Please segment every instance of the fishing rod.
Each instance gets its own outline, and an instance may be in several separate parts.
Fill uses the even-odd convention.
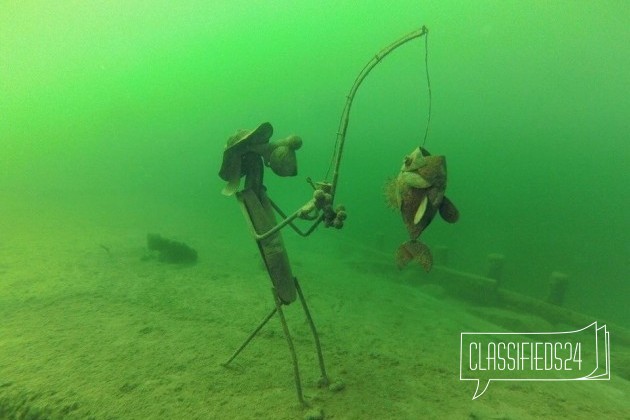
[[[428,29],[425,25],[421,28],[406,35],[389,45],[376,54],[365,66],[358,75],[348,95],[341,117],[332,160],[326,176],[327,179],[331,167],[334,167],[332,181],[330,189],[330,193],[334,201],[334,199],[338,183],[341,162],[349,120],[349,116],[353,101],[357,91],[372,69],[394,50],[412,40],[425,36],[425,62],[426,74],[429,96],[429,110],[426,129],[422,145],[426,142],[431,115],[431,90],[428,69]]]

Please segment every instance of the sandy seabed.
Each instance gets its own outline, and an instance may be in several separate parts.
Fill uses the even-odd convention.
[[[615,345],[614,330],[611,334],[612,380],[606,381],[492,383],[482,398],[472,401],[475,383],[459,381],[459,339],[462,331],[510,331],[496,322],[498,310],[480,307],[450,298],[439,286],[427,283],[417,267],[398,272],[389,253],[332,231],[309,243],[284,232],[295,275],[299,277],[320,335],[328,372],[337,389],[318,388],[319,371],[313,340],[299,303],[284,308],[299,358],[305,397],[312,407],[304,409],[297,402],[289,352],[277,317],[273,318],[228,369],[221,365],[273,307],[269,281],[235,202],[200,211],[162,202],[149,203],[135,199],[78,199],[70,202],[59,199],[17,198],[6,204],[0,226],[0,418],[161,419],[287,419],[306,418],[347,419],[439,419],[630,418],[630,386],[626,375],[615,375],[615,363],[628,363],[629,350]],[[191,244],[201,255],[198,264],[181,267],[146,258],[145,237],[152,230]],[[502,311],[500,318],[543,330],[555,327],[539,318]]]

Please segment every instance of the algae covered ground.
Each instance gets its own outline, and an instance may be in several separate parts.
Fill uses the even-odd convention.
[[[461,331],[509,331],[515,327],[552,332],[556,326],[535,316],[454,300],[437,284],[428,284],[420,267],[396,270],[392,253],[374,244],[343,237],[341,232],[324,231],[327,247],[287,237],[295,272],[300,279],[319,330],[330,379],[345,386],[336,392],[316,387],[319,374],[312,338],[298,304],[285,309],[299,355],[306,399],[313,407],[305,410],[297,404],[288,350],[278,320],[274,318],[228,369],[221,365],[271,308],[270,283],[238,212],[229,212],[220,220],[209,218],[202,207],[194,211],[158,201],[140,203],[129,197],[112,200],[118,207],[101,203],[96,207],[75,202],[69,207],[53,199],[35,198],[10,211],[12,225],[3,222],[0,297],[1,334],[0,343],[0,418],[235,418],[265,418],[292,419],[319,412],[329,419],[428,418],[528,419],[549,417],[594,418],[628,418],[628,372],[620,369],[628,360],[628,348],[616,344],[612,351],[613,375],[610,381],[551,383],[492,383],[486,394],[473,402],[474,383],[459,381],[459,340]],[[199,263],[191,266],[177,266],[143,258],[146,254],[145,229],[157,226],[180,235],[199,250]],[[135,223],[121,222],[120,209],[133,219]]]

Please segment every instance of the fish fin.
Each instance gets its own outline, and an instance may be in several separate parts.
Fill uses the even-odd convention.
[[[399,199],[400,194],[398,190],[397,183],[395,179],[388,179],[384,187],[384,193],[387,205],[393,209],[400,209],[400,197]]]
[[[404,268],[413,258],[412,253],[408,250],[407,243],[402,243],[398,248],[396,252],[395,259],[396,259],[397,267],[400,269]]]
[[[428,273],[431,269],[433,264],[433,260],[431,252],[428,246],[421,242],[416,240],[410,240],[399,246],[396,255],[396,260],[398,268],[401,269],[407,265],[411,260],[418,262],[424,269]]]
[[[417,173],[413,172],[406,171],[402,171],[399,176],[401,181],[410,187],[422,189],[431,187],[431,183]]]
[[[459,212],[453,203],[446,197],[444,197],[441,204],[439,208],[439,212],[442,218],[449,223],[454,223],[458,221],[459,217]]]
[[[414,224],[418,224],[421,220],[425,213],[427,208],[428,199],[426,195],[425,195],[422,200],[416,211],[415,215],[414,216]]]

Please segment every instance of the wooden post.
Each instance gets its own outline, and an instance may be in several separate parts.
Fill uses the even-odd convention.
[[[497,288],[501,287],[502,280],[503,268],[505,258],[503,254],[492,253],[487,256],[488,264],[487,277],[495,280],[496,282]]]
[[[566,292],[568,285],[568,275],[559,271],[555,271],[551,273],[549,281],[549,289],[548,294],[546,300],[549,303],[561,306],[563,305]]]

